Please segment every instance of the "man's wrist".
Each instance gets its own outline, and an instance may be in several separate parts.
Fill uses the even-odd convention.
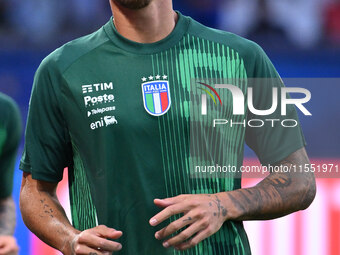
[[[81,231],[75,230],[66,237],[65,236],[64,242],[60,250],[60,252],[64,254],[65,255],[73,255],[74,250],[73,248],[75,240],[77,236],[80,232]]]
[[[238,206],[235,206],[235,204],[233,200],[236,199],[238,195],[236,190],[232,191],[230,191],[218,193],[221,199],[222,203],[222,204],[226,210],[226,216],[224,217],[224,221],[232,220],[236,220],[242,217],[244,210],[240,210],[242,209]]]

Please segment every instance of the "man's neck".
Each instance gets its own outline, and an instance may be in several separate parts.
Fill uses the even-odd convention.
[[[130,40],[141,43],[153,43],[162,40],[170,34],[174,28],[176,24],[178,16],[176,12],[174,12],[172,5],[172,1],[168,0],[158,1],[153,1],[145,8],[137,10],[128,9],[120,5],[113,0],[111,0],[111,8],[113,13],[115,26],[118,32],[124,37]]]

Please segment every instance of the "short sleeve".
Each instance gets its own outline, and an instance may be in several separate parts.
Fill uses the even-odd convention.
[[[272,164],[282,160],[287,157],[292,153],[305,146],[305,141],[296,111],[295,106],[288,104],[287,106],[286,115],[282,115],[281,108],[281,89],[284,85],[283,82],[272,63],[262,49],[256,45],[255,50],[255,63],[253,67],[253,72],[249,81],[248,87],[253,88],[252,105],[254,109],[261,110],[267,110],[271,109],[273,102],[273,88],[277,88],[277,107],[275,111],[268,115],[260,115],[249,110],[249,100],[248,103],[247,126],[245,139],[248,146],[256,153],[262,164]]]
[[[20,165],[21,170],[31,173],[33,179],[51,182],[58,182],[62,179],[63,173],[63,169],[69,165],[70,151],[70,141],[66,124],[63,117],[60,100],[61,96],[61,87],[64,83],[63,77],[59,71],[54,60],[47,58],[40,65],[35,75],[31,96],[25,136],[25,146]]]
[[[17,157],[17,152],[19,144],[21,139],[22,125],[19,109],[16,103],[11,99],[6,97],[6,99],[0,98],[1,103],[0,103],[2,111],[0,115],[0,199],[8,197],[11,195],[13,187],[13,177],[15,165]]]

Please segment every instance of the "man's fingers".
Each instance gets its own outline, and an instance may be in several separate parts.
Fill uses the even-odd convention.
[[[188,225],[193,223],[193,219],[192,218],[188,216],[185,216],[173,222],[159,231],[155,233],[155,238],[159,240],[163,239],[179,230],[184,227]]]
[[[120,231],[118,231],[112,228],[108,228],[108,227],[104,225],[100,225],[96,227],[92,229],[91,228],[91,232],[93,232],[97,234],[99,236],[112,239],[116,239],[122,236],[122,232]]]
[[[155,226],[159,224],[165,220],[169,218],[173,215],[175,215],[183,212],[186,210],[186,206],[183,204],[175,204],[164,209],[159,213],[153,217],[151,218],[149,222],[151,226]]]
[[[82,232],[76,236],[72,243],[72,248],[75,254],[96,254],[107,255],[113,252],[118,251],[122,249],[122,245],[120,243],[109,240],[106,239],[115,239],[119,238],[122,234],[122,232],[105,226],[101,225],[94,228],[86,230]]]
[[[203,240],[212,235],[212,234],[209,228],[204,228],[206,229],[202,230],[195,235],[192,239],[186,242],[184,242],[174,247],[177,249],[180,250],[186,250],[191,248],[195,246]]]
[[[162,207],[163,208],[174,204],[175,203],[173,198],[169,198],[165,199],[154,199],[154,204],[158,206],[158,207]]]
[[[13,255],[18,253],[19,248],[14,237],[12,236],[0,236],[0,255]]]
[[[170,205],[171,205],[171,204],[161,199],[154,199],[154,204],[159,207],[162,208],[164,208]]]
[[[10,252],[14,253],[18,251],[18,247],[13,247],[10,245],[5,245],[1,247],[0,250],[0,255],[5,255],[10,254]]]
[[[10,247],[4,246],[0,248],[0,255],[6,254],[10,251],[9,248]]]
[[[7,246],[6,245],[6,241],[1,239],[0,237],[0,248]]]
[[[198,232],[203,229],[203,226],[198,222],[196,222],[190,226],[177,235],[168,240],[162,243],[165,248],[172,246],[175,246],[180,244],[184,242],[189,239]]]
[[[92,248],[97,249],[99,248],[104,251],[119,251],[122,247],[123,246],[119,243],[111,241],[101,237],[97,236],[94,234],[83,232],[85,233],[80,234],[78,241],[79,245],[82,246],[84,245]]]
[[[111,252],[104,251],[88,247],[89,246],[83,245],[76,245],[78,246],[74,247],[74,251],[76,255],[89,255],[89,254],[104,255],[111,254]]]
[[[172,198],[158,199],[154,199],[154,203],[158,206],[163,208],[169,206],[183,201],[187,196],[188,195],[178,195],[180,196],[170,197]]]

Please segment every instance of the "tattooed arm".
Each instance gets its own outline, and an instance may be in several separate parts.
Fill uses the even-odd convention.
[[[32,179],[31,174],[24,173],[22,183],[20,197],[20,207],[24,222],[30,230],[34,233],[43,241],[49,245],[59,250],[65,255],[84,254],[94,254],[98,255],[107,254],[121,249],[123,247],[119,243],[107,240],[108,238],[113,239],[119,238],[123,233],[102,225],[97,227],[80,232],[73,227],[68,220],[64,211],[58,200],[56,193],[57,184]]]
[[[12,197],[9,197],[4,199],[0,199],[0,236],[9,235],[13,235],[16,223],[15,210],[15,205],[13,200]]]
[[[13,200],[12,197],[6,197],[8,198],[0,199],[0,254],[8,254],[13,255],[17,254],[19,248],[17,244],[16,240],[13,236],[16,223],[15,212],[15,205]]]
[[[241,189],[229,192],[228,191],[224,197],[224,205],[228,208],[227,219],[236,220],[263,220],[277,218],[299,210],[305,210],[312,202],[316,193],[316,188],[314,174],[310,172],[302,171],[302,173],[272,173],[266,178],[254,187],[246,189]],[[280,162],[276,163],[277,167],[281,165],[291,167],[292,165],[301,166],[309,165],[309,160],[304,147],[289,156]]]
[[[155,237],[160,240],[168,239],[162,242],[164,247],[168,247],[172,246],[182,250],[188,249],[196,245],[200,242],[218,231],[226,220],[248,220],[271,219],[283,216],[296,211],[306,209],[311,203],[315,197],[316,189],[314,176],[312,173],[304,172],[302,173],[272,173],[257,185],[255,187],[214,194],[180,195],[176,197],[163,199],[164,200],[156,199],[155,204],[165,209],[150,219],[150,225],[155,226],[167,219],[173,215],[183,213],[183,217],[171,223],[159,231],[156,232]],[[284,160],[276,164],[278,165],[301,165],[310,164],[304,148],[295,152]],[[180,229],[183,229],[180,233],[170,238],[168,237]]]

